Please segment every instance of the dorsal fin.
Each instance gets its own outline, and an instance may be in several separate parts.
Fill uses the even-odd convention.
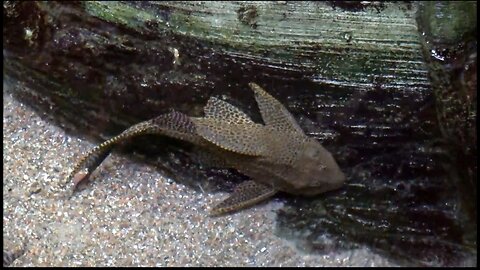
[[[254,92],[255,96],[263,120],[266,125],[273,127],[277,130],[282,131],[291,131],[299,133],[304,134],[303,130],[300,127],[294,118],[282,104],[259,86],[252,82],[248,84]]]
[[[256,123],[232,123],[226,120],[214,118],[192,118],[190,119],[195,123],[197,134],[212,143],[223,149],[242,154],[256,156],[265,155],[266,149],[264,138],[264,126]]]
[[[229,122],[234,123],[253,123],[253,121],[243,112],[236,107],[224,101],[214,97],[210,97],[204,109],[205,117],[208,118],[212,118],[223,119]]]

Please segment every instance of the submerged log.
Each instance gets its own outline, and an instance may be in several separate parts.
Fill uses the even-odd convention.
[[[220,94],[257,120],[261,119],[246,83],[253,81],[264,87],[291,111],[307,134],[320,140],[333,154],[348,177],[348,185],[341,191],[312,200],[288,199],[289,205],[279,212],[279,232],[312,230],[305,242],[316,251],[328,249],[328,245],[320,241],[325,233],[337,238],[339,243],[367,244],[396,257],[408,257],[416,263],[428,261],[431,256],[439,257],[439,264],[457,264],[473,244],[464,240],[465,222],[455,211],[460,196],[452,191],[457,188],[447,175],[444,165],[448,152],[430,142],[441,137],[427,62],[424,57],[424,45],[416,20],[418,8],[416,4],[401,3],[327,2],[108,2],[90,1],[69,3],[51,2],[4,2],[4,63],[7,80],[22,82],[12,91],[15,96],[65,128],[96,139],[112,137],[131,125],[174,109],[198,117],[209,96]],[[211,171],[202,169],[189,155],[188,146],[163,138],[145,137],[130,146],[143,153],[159,155],[159,167],[173,174],[175,179],[195,187],[194,183],[211,175]],[[220,179],[238,181],[244,178],[231,172]],[[220,188],[231,187],[218,181]]]
[[[463,205],[472,221],[477,219],[476,201],[477,185],[476,181],[477,169],[476,111],[477,73],[476,65],[477,61],[476,18],[476,2],[424,2],[420,7],[420,12],[418,17],[420,29],[424,34],[423,48],[426,62],[429,67],[429,75],[435,98],[437,119],[443,137],[447,142],[451,167],[455,167],[454,171],[449,169],[451,181],[455,181],[460,191]]]

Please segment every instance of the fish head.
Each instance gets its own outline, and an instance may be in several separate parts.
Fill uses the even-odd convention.
[[[300,148],[294,166],[296,169],[296,175],[291,181],[291,183],[296,190],[296,193],[307,195],[314,195],[339,188],[343,185],[346,179],[345,175],[341,170],[330,152],[323,147],[319,142],[312,138],[307,138],[306,142]]]

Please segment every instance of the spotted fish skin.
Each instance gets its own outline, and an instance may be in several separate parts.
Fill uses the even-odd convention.
[[[83,158],[82,157],[68,177],[66,181],[73,180],[74,184],[73,189],[75,189],[80,182],[88,179],[90,175],[110,153],[115,146],[135,136],[151,134],[161,134],[193,143],[202,147],[203,140],[196,135],[194,126],[189,119],[189,117],[179,112],[173,111],[167,114],[162,115],[153,119],[139,123],[131,127],[119,135],[104,142],[90,150]]]
[[[88,178],[116,145],[134,137],[146,134],[157,134],[190,142],[221,158],[226,166],[237,169],[253,179],[239,185],[228,198],[212,209],[211,214],[216,215],[233,212],[248,207],[266,199],[281,191],[293,194],[311,196],[342,187],[345,177],[331,154],[315,139],[306,136],[294,118],[282,104],[255,83],[249,83],[250,87],[254,92],[264,124],[253,122],[246,114],[236,107],[212,96],[204,108],[205,117],[191,117],[175,111],[135,125],[113,138],[92,149],[77,165],[70,176],[75,185]]]

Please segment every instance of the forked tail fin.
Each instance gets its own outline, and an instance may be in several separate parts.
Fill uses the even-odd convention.
[[[71,181],[73,181],[73,191],[75,190],[79,183],[88,179],[91,174],[103,161],[109,154],[115,146],[133,137],[148,134],[155,134],[167,136],[195,143],[200,144],[202,139],[196,135],[194,124],[190,121],[189,117],[179,112],[174,111],[160,116],[137,124],[129,128],[120,134],[104,142],[90,150],[77,164],[67,179],[67,184]]]

